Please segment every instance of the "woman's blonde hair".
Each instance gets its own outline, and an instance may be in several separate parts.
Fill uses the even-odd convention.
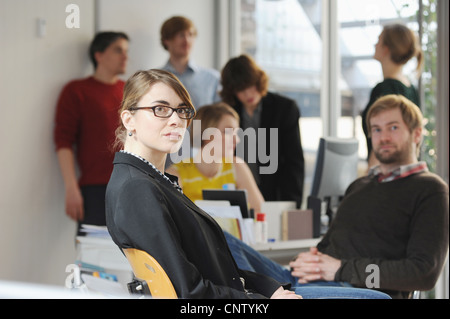
[[[202,140],[203,132],[207,129],[213,127],[217,127],[222,118],[226,115],[229,115],[236,119],[239,123],[240,118],[237,112],[230,106],[224,102],[219,102],[214,104],[202,106],[198,111],[194,119],[195,120],[200,120],[201,128],[199,132],[193,132],[191,135],[191,145],[194,145],[194,140],[201,140],[201,146],[203,147],[207,141]],[[198,137],[197,133],[200,135]]]
[[[119,112],[119,125],[116,131],[116,140],[114,146],[115,150],[122,148],[126,139],[126,135],[127,131],[122,122],[120,116],[121,113],[126,110],[130,110],[135,107],[144,95],[148,93],[152,86],[157,83],[162,83],[172,88],[187,107],[195,111],[195,109],[191,101],[190,95],[179,80],[171,73],[163,70],[153,69],[145,71],[138,71],[131,77],[127,81],[124,88],[123,98]],[[191,125],[192,119],[187,121],[187,126]]]
[[[391,58],[394,63],[403,65],[407,63],[411,58],[416,57],[417,59],[417,66],[416,71],[418,75],[420,75],[424,61],[423,51],[420,46],[419,40],[415,33],[406,26],[402,24],[385,25],[381,34],[382,43],[389,48],[391,54]]]

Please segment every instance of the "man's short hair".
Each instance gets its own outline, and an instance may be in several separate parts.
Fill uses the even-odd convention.
[[[411,133],[417,128],[422,127],[423,117],[422,113],[419,107],[411,101],[404,97],[405,96],[392,94],[381,97],[374,102],[370,107],[366,118],[366,122],[368,129],[369,134],[371,134],[371,128],[370,119],[375,116],[384,111],[398,108],[402,115],[403,120],[409,129]]]
[[[98,64],[95,58],[95,52],[103,52],[114,42],[119,39],[124,39],[130,41],[128,37],[125,33],[121,32],[100,32],[96,34],[96,35],[90,45],[89,50],[89,55],[90,59],[94,66],[94,69],[96,69]]]
[[[162,26],[160,32],[161,39],[161,43],[165,50],[167,50],[167,47],[164,42],[166,40],[171,40],[179,32],[187,30],[192,30],[195,36],[197,35],[197,31],[195,26],[191,20],[185,17],[181,16],[174,16],[165,21]]]

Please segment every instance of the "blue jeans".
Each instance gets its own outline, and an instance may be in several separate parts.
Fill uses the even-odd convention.
[[[301,285],[290,289],[294,290],[297,295],[301,295],[305,299],[392,299],[389,295],[375,290],[359,288],[338,286],[331,286],[333,285],[325,286],[315,286],[312,284],[308,286]]]
[[[294,291],[305,299],[331,299],[335,298],[342,299],[391,299],[388,295],[374,290],[368,289],[353,288],[349,283],[343,282],[336,282],[320,281],[308,284],[299,284],[296,277],[292,276],[290,270],[282,266],[263,255],[229,233],[224,231],[225,237],[231,252],[237,264],[240,269],[247,270],[266,275],[282,283],[290,283]]]

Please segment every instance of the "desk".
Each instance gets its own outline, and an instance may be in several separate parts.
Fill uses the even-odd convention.
[[[269,258],[277,262],[282,265],[287,265],[291,261],[292,257],[299,253],[299,252],[309,250],[310,247],[315,247],[322,238],[312,238],[310,239],[295,240],[285,241],[281,241],[273,242],[269,243],[257,244],[252,245],[252,248]]]
[[[119,282],[125,283],[131,281],[131,276],[132,270],[125,257],[111,239],[105,238],[77,237],[77,259],[81,261],[102,267],[115,274],[122,274],[122,278],[119,278]],[[321,238],[311,238],[311,239],[280,241],[261,244],[255,244],[251,246],[260,253],[282,265],[286,265],[291,261],[292,257],[299,253],[317,245]]]
[[[132,270],[126,259],[111,239],[101,238],[77,237],[77,259],[81,261],[99,266],[109,270],[130,271]],[[257,244],[251,245],[254,249],[269,258],[283,265],[288,264],[292,257],[299,253],[317,245],[321,238],[312,238],[310,239],[284,241],[280,241],[261,244]]]
[[[115,243],[114,243],[111,238],[84,237],[76,237],[77,245],[76,249],[77,255],[77,260],[85,263],[104,268],[106,272],[116,275],[118,277],[118,281],[126,288],[126,284],[132,280],[133,276],[131,267],[126,258]]]
[[[131,271],[131,267],[125,257],[115,243],[110,239],[106,238],[84,237],[77,237],[77,259],[83,262],[101,267],[106,269],[110,269],[124,271]]]

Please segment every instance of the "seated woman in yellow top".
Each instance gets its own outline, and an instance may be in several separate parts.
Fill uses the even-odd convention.
[[[191,201],[202,200],[202,189],[223,189],[225,184],[227,188],[231,184],[237,189],[243,189],[247,190],[249,206],[259,213],[264,199],[256,183],[248,166],[244,160],[234,156],[234,151],[239,140],[236,132],[239,127],[239,116],[234,109],[225,103],[220,102],[215,104],[204,106],[198,110],[195,120],[200,120],[201,129],[198,131],[194,128],[191,137],[193,141],[197,139],[201,140],[201,149],[194,157],[171,166],[166,171],[171,174],[177,176],[184,193]],[[194,127],[199,123],[194,123]]]

